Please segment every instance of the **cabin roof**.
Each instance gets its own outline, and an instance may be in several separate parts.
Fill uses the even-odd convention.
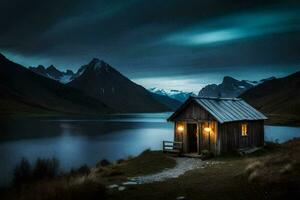
[[[184,102],[180,108],[171,115],[168,119],[168,121],[173,121],[178,114],[180,114],[192,101],[199,105],[212,115],[220,123],[236,121],[251,120],[264,120],[268,118],[244,101],[243,99],[237,98],[225,98],[203,97],[191,97]]]

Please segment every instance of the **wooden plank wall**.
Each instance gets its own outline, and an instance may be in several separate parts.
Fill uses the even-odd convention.
[[[177,121],[176,123],[175,121],[174,130],[174,141],[178,142],[182,142],[183,144],[183,152],[187,152],[188,150],[188,144],[187,140],[188,142],[187,133],[187,127],[185,122],[181,121]],[[184,130],[182,131],[178,131],[178,129],[176,129],[180,126],[183,126]]]
[[[180,121],[197,120],[211,121],[215,120],[213,116],[208,112],[202,108],[197,104],[195,102],[191,102],[191,104],[177,116],[174,120],[175,121]]]
[[[220,152],[222,153],[226,152],[235,151],[240,148],[249,147],[255,147],[263,146],[264,142],[264,122],[260,120],[261,121],[254,121],[234,122],[230,122],[218,125],[220,141]],[[241,124],[243,123],[247,123],[248,125],[248,135],[244,137],[242,136],[241,135]]]
[[[218,150],[218,148],[217,144],[218,144],[217,140],[218,136],[217,131],[217,122],[213,121],[209,121],[205,122],[199,123],[200,135],[200,152],[203,150],[209,150],[215,154],[217,154]],[[206,127],[212,128],[211,129],[210,133],[204,131],[205,126]],[[210,138],[210,149],[209,146],[209,136]]]

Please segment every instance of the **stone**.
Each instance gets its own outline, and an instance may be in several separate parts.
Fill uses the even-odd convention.
[[[113,185],[109,185],[108,188],[111,189],[117,188],[119,186],[116,184],[111,184]]]
[[[118,189],[118,191],[123,191],[127,188],[123,186],[119,186]]]
[[[136,185],[138,183],[133,181],[130,181],[122,183],[122,185]]]

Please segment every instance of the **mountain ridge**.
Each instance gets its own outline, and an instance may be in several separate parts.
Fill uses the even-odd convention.
[[[183,102],[189,98],[189,96],[195,96],[197,95],[192,92],[186,92],[174,89],[167,90],[165,89],[161,89],[154,87],[148,89],[149,91],[155,94],[166,96],[167,96],[178,101]]]
[[[250,89],[238,97],[242,98],[269,117],[269,122],[276,124],[287,124],[300,126],[300,71],[292,74],[285,77],[269,80]]]
[[[236,97],[240,95],[246,91],[266,81],[277,79],[274,77],[267,78],[259,81],[239,80],[236,79],[230,76],[224,76],[223,81],[219,84],[210,84],[206,86],[199,91],[198,96],[203,97],[217,97],[232,98]]]
[[[77,77],[67,84],[68,85],[78,89],[90,95],[91,97],[96,98],[108,105],[122,112],[150,112],[167,111],[171,110],[171,106],[167,106],[164,98],[163,102],[159,100],[161,98],[156,98],[151,95],[149,91],[129,79],[114,68],[102,60],[95,58],[86,65],[80,67],[75,76]]]
[[[74,78],[75,74],[72,70],[61,71],[56,68],[55,66],[51,65],[48,67],[47,68],[42,65],[38,65],[37,67],[33,67],[29,66],[28,69],[38,74],[43,76],[60,82],[64,84],[68,83],[69,82]]]
[[[3,54],[0,54],[0,92],[1,100],[0,98],[1,114],[14,115],[22,114],[37,115],[67,115],[71,114],[82,115],[88,115],[103,114],[112,112],[113,110],[98,100],[94,99],[75,89],[63,84],[35,73],[21,65],[8,60]]]

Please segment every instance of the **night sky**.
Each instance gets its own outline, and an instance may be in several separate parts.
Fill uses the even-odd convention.
[[[0,0],[0,51],[9,58],[26,66],[35,66],[41,64],[47,66],[52,64],[63,70],[69,68],[75,71],[83,64],[88,63],[92,58],[96,57],[104,60],[133,80],[147,88],[156,87],[167,89],[177,89],[198,92],[205,84],[221,82],[223,76],[228,75],[241,79],[257,80],[275,75],[282,76],[300,70],[300,0],[294,0],[166,0],[58,0],[44,1],[36,0]]]

